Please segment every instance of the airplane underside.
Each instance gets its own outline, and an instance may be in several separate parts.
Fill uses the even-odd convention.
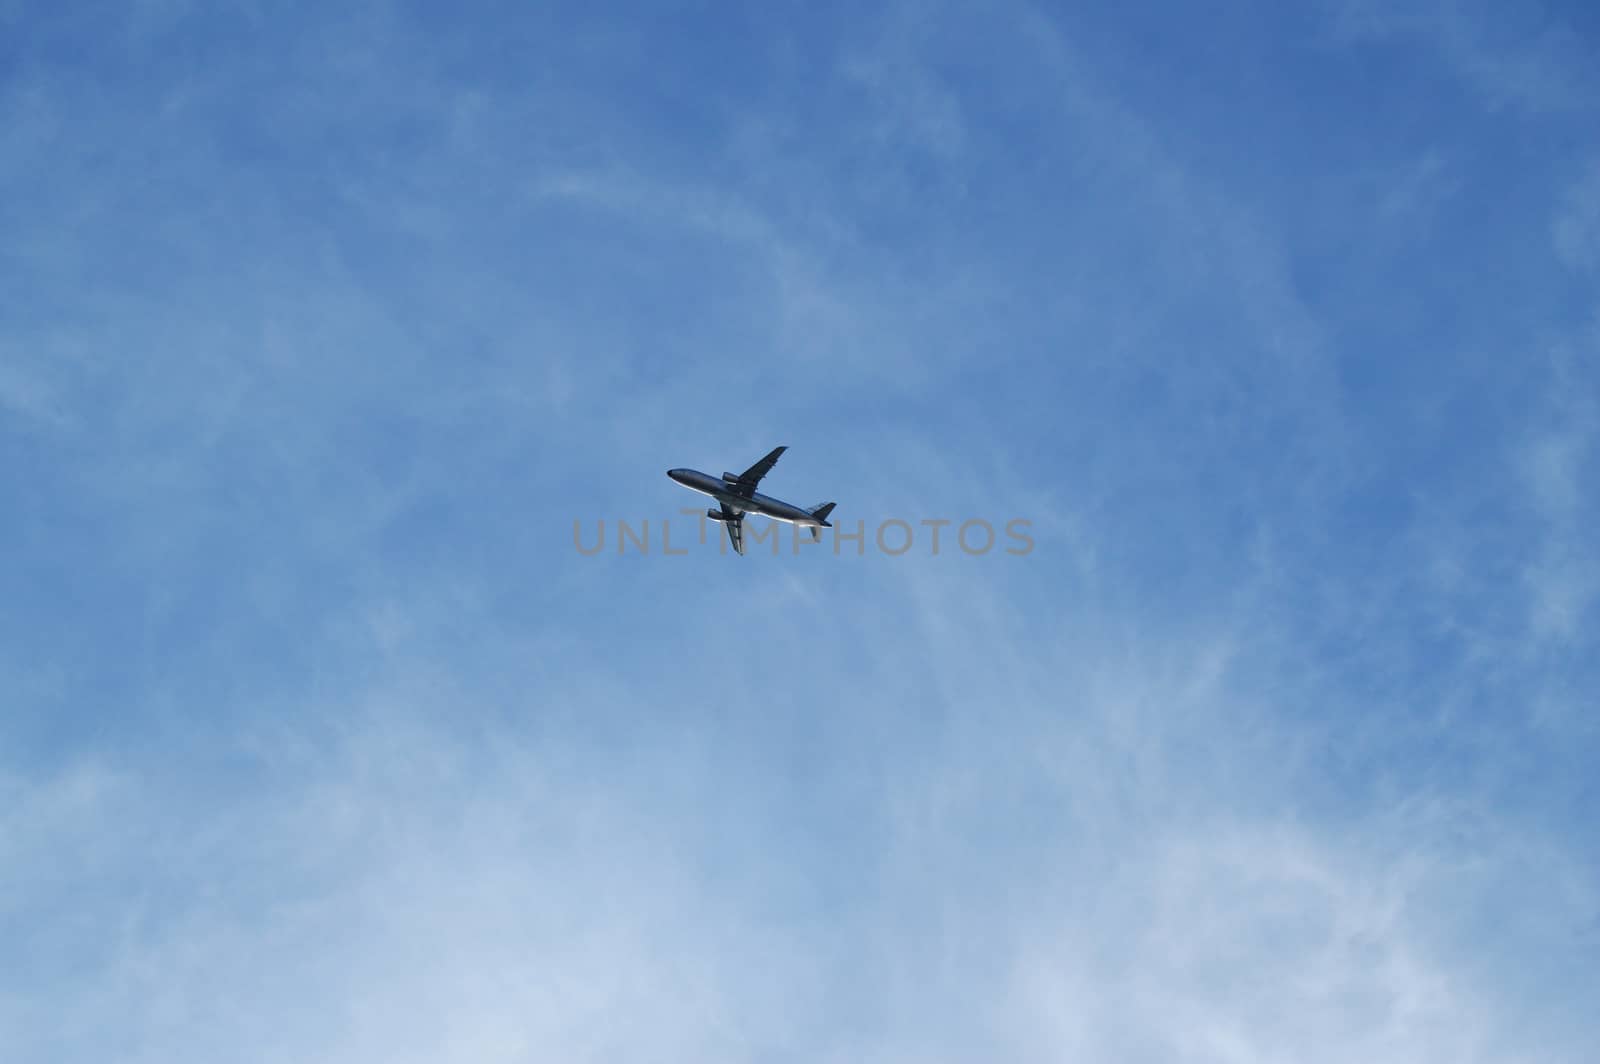
[[[811,528],[813,539],[819,539],[821,527],[831,527],[827,518],[835,504],[829,501],[807,510],[757,493],[754,488],[787,448],[780,445],[743,474],[724,473],[719,480],[694,470],[682,469],[668,470],[669,477],[682,485],[712,497],[720,507],[706,511],[708,517],[722,524],[736,553],[743,555],[743,521],[748,513],[784,523]]]

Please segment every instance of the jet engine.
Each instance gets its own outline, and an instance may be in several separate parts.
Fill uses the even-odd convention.
[[[736,484],[741,479],[738,475],[728,472],[724,472],[722,475],[722,480],[728,484]]]
[[[707,515],[710,519],[718,521],[724,521],[725,519],[722,513],[719,509],[711,509],[707,511]]]

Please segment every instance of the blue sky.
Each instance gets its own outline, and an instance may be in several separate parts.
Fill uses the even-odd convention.
[[[469,5],[43,4],[0,6],[0,839],[0,1058],[27,1061],[1587,1061],[1600,1052],[1591,985],[1600,960],[1600,553],[1592,531],[1600,514],[1600,22],[1588,5],[1454,2],[1160,5],[1129,13],[1024,4]],[[768,489],[868,529],[868,550],[731,557],[699,544],[668,466],[740,470],[778,442],[791,445]],[[874,550],[880,521],[1030,520],[1031,554]],[[573,522],[671,522],[687,556],[574,550]]]

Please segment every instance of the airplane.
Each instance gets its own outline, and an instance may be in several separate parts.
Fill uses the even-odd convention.
[[[833,527],[827,519],[836,504],[832,502],[822,503],[810,509],[803,509],[754,491],[760,481],[772,468],[787,448],[780,445],[740,475],[724,472],[720,479],[692,469],[676,468],[666,471],[670,479],[684,486],[712,497],[720,504],[720,509],[707,510],[708,517],[723,524],[736,553],[743,555],[743,519],[748,512],[793,525],[810,528],[813,540],[820,539],[820,528]]]

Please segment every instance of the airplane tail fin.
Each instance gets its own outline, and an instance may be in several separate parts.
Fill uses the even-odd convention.
[[[828,516],[835,507],[836,503],[832,502],[826,502],[811,509],[809,513],[821,522],[821,526],[811,526],[811,532],[814,541],[820,539],[820,527],[832,527],[827,520]]]

